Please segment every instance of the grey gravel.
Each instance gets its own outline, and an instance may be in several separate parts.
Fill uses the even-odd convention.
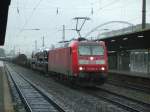
[[[54,80],[48,77],[45,77],[41,75],[38,75],[41,73],[35,72],[18,66],[14,66],[14,65],[10,67],[12,67],[14,68],[21,73],[30,80],[41,87],[41,88],[45,89],[48,93],[52,95],[56,98],[60,100],[59,101],[63,103],[67,106],[74,110],[76,112],[127,112],[127,111],[120,108],[116,106],[111,104],[111,103],[106,102],[95,97],[87,94],[85,94],[81,92],[70,88],[54,81]]]
[[[99,87],[113,92],[127,97],[140,101],[145,103],[149,103],[150,105],[150,94],[145,93],[138,91],[140,92],[138,92],[134,90],[124,88],[112,85],[105,83],[107,84],[105,84],[102,86]]]
[[[26,112],[25,107],[24,109],[24,104],[22,102],[16,89],[13,82],[12,81],[9,75],[8,78],[10,88],[11,92],[11,93],[13,100],[12,98],[13,102],[13,105],[16,112]]]

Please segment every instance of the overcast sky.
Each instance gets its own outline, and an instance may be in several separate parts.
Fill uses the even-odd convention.
[[[15,46],[16,53],[20,50],[21,53],[30,54],[33,49],[34,51],[35,47],[35,40],[37,40],[38,47],[39,49],[42,45],[42,38],[44,35],[45,39],[45,46],[50,48],[51,44],[56,44],[57,42],[62,40],[62,27],[63,23],[67,28],[75,28],[75,22],[72,18],[76,17],[77,16],[84,16],[89,17],[92,19],[89,21],[87,21],[81,33],[83,36],[89,31],[96,26],[104,23],[110,21],[126,21],[136,25],[141,23],[142,1],[143,0],[11,0],[11,4],[9,9],[9,13],[7,27],[5,46],[4,46],[7,51],[12,50]],[[121,27],[125,27],[128,25],[118,24],[112,24],[110,25],[106,25],[105,27],[101,28],[101,30],[105,28],[109,29],[110,30],[116,29]],[[72,31],[66,31],[66,40],[68,40],[72,38],[76,38],[77,36],[76,32]],[[150,22],[150,0],[147,0],[147,22]],[[31,30],[33,29],[40,29],[38,30]]]

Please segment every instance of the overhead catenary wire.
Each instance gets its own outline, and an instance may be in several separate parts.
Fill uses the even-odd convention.
[[[34,13],[39,6],[42,0],[39,0],[39,1],[33,9],[30,16],[29,15],[29,19],[25,21],[24,25],[23,26],[18,33],[16,37],[17,37],[21,34],[23,30],[27,25],[31,19],[33,17]]]
[[[112,6],[120,1],[121,0],[114,0],[107,4],[102,7],[100,7],[101,2],[102,4],[101,0],[99,0],[99,8],[95,11],[93,11],[97,13],[93,13],[93,15],[97,15],[96,14],[101,12],[99,11],[101,11],[111,6]],[[89,18],[91,15],[92,14],[89,15],[88,14]],[[103,11],[101,14],[104,13]],[[122,8],[122,7],[121,6],[121,8]]]
[[[98,9],[99,11],[95,11],[95,9],[93,9],[93,6],[92,9],[91,9],[91,7],[88,8],[79,8],[79,9],[84,9],[87,10],[87,9],[91,9],[91,12],[89,11],[90,12],[90,15],[95,15],[100,12],[98,12],[106,8],[108,8],[109,6],[111,6],[119,1],[116,0],[110,1],[111,2],[103,6],[103,7],[101,7]],[[20,35],[20,33],[22,32],[22,29],[24,29],[26,25],[27,26],[33,16],[34,13],[36,9],[36,8],[33,8],[33,10],[30,17],[26,20],[25,24],[23,25],[23,27],[20,32],[17,34]],[[57,8],[57,9],[55,13],[56,13],[56,15],[60,13],[57,7],[55,7],[55,9]],[[103,14],[104,12],[101,13],[99,14]],[[41,2],[42,0],[38,1]],[[74,8],[72,8],[72,11]],[[46,8],[45,10],[47,10]],[[61,9],[63,9],[61,8]],[[64,9],[65,10],[65,8]],[[120,1],[120,0],[119,0]],[[116,2],[115,1],[116,1]],[[38,4],[37,4],[38,5]],[[121,7],[122,8],[122,7]],[[44,9],[44,8],[43,8]],[[95,12],[96,12],[96,13]],[[18,36],[17,37],[18,37]]]
[[[111,11],[115,9],[117,9],[115,8],[109,8],[111,7],[117,3],[118,3],[122,0],[115,0],[111,1],[111,2],[107,4],[102,7],[100,7],[100,4],[99,6],[99,8],[93,12],[97,12],[92,15],[92,16],[95,15],[97,15],[99,12],[99,14],[103,14],[106,13],[106,10],[110,10]],[[124,8],[125,10],[126,6],[126,5],[131,4],[129,3],[134,2],[129,0],[129,1],[126,0],[126,4],[124,4],[121,6],[117,6],[117,8],[120,8]],[[99,0],[99,5],[100,3],[101,5],[102,1],[103,0]],[[91,17],[91,13],[90,15],[89,13],[88,17]],[[97,3],[96,1],[95,4]]]
[[[107,4],[102,7],[100,7],[95,11],[93,12],[97,12],[92,15],[92,16],[95,15],[97,16],[98,12],[100,16],[101,15],[108,13],[109,14],[108,12],[105,12],[110,10],[111,11],[117,8],[111,8],[113,5],[121,1],[122,0],[114,0],[112,1],[111,2]],[[125,14],[126,5],[128,4],[125,5],[125,4],[124,4],[120,6],[119,4],[119,8],[120,8],[124,9],[124,13],[122,13],[120,14]],[[101,4],[102,2],[102,0],[99,0],[99,4]],[[126,3],[131,4],[129,3],[133,1],[128,1],[130,2],[126,1]],[[90,13],[87,17],[91,17],[91,15]],[[96,4],[96,3],[95,2],[95,4]],[[99,5],[99,6],[100,6],[101,5]],[[118,6],[117,5],[117,7],[118,7]]]
[[[113,5],[114,4],[119,3],[117,2],[121,0],[116,1],[118,0],[113,0],[113,1],[107,4],[102,7],[101,7],[97,10],[101,10],[105,8]]]
[[[85,10],[91,10],[90,13],[94,12],[94,7],[93,6],[91,7],[92,6],[86,7],[81,7],[83,8],[79,7],[75,7],[73,8],[67,7],[60,7],[59,5],[59,8],[56,4],[56,6],[45,8],[46,7],[40,8],[38,9],[43,10],[49,10],[56,9],[56,10],[60,9],[61,8],[63,10],[69,10],[67,9],[72,10],[78,10],[76,9]],[[111,2],[98,9],[97,12],[99,9],[99,11],[104,9],[108,7],[113,5],[114,4],[119,2],[117,1],[118,2],[114,2],[117,0],[115,0]],[[31,10],[34,8],[28,7],[17,7],[20,8],[23,10]],[[17,8],[15,7],[10,7],[13,8]],[[121,0],[119,0],[119,1],[120,1]],[[96,1],[96,3],[97,3],[97,2]],[[110,8],[110,10],[111,10],[111,9]],[[59,11],[57,11],[57,12],[58,12]]]

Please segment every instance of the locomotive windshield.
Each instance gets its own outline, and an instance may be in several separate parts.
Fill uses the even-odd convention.
[[[104,55],[104,50],[103,46],[95,45],[80,45],[79,48],[79,54],[82,55]]]

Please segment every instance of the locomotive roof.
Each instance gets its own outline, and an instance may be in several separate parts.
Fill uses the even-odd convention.
[[[63,48],[68,47],[73,43],[80,43],[83,44],[81,43],[85,44],[83,43],[87,44],[85,43],[90,44],[88,43],[93,44],[97,43],[98,44],[99,43],[103,45],[104,45],[104,41],[101,41],[89,40],[83,37],[79,37],[81,38],[73,39],[72,39],[68,41],[61,41],[57,43],[54,47],[53,49],[52,47],[52,50],[58,48]]]
[[[83,39],[82,42],[80,39],[80,41],[76,39],[75,40],[69,41],[62,41],[55,45],[54,49],[57,48],[63,48],[68,47],[72,44],[74,43],[85,44],[91,44],[95,45],[96,43],[99,44],[99,43],[103,45],[105,43],[102,41],[88,40]]]

